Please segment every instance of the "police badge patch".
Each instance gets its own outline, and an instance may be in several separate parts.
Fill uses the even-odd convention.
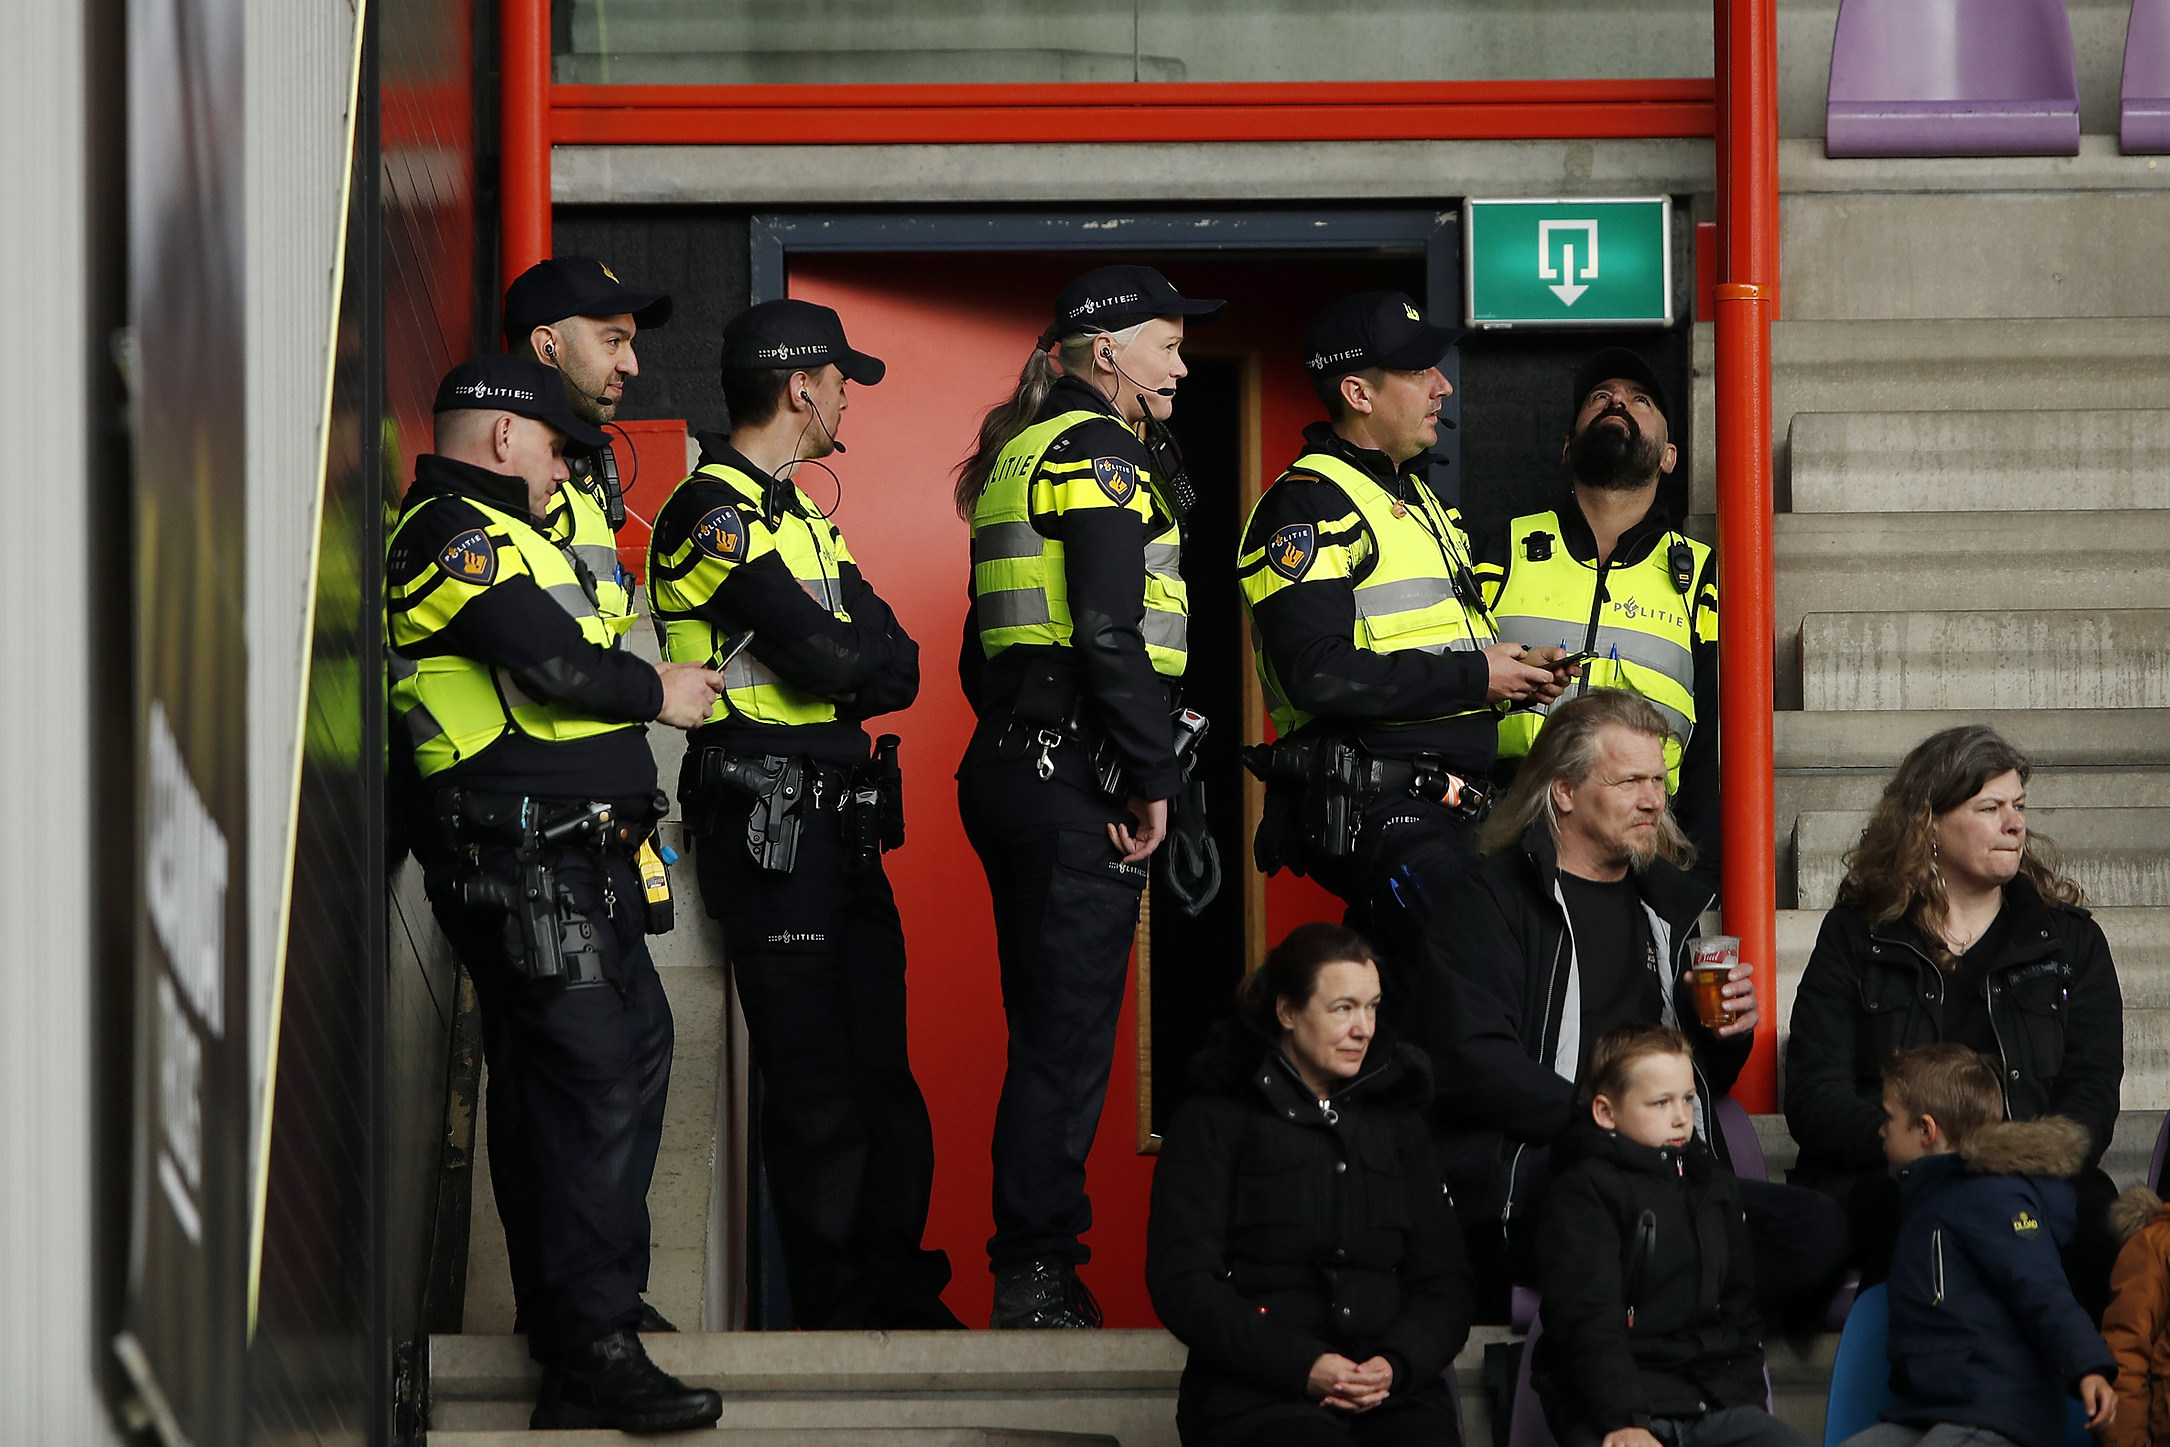
[[[1265,561],[1274,572],[1291,582],[1300,581],[1314,560],[1316,549],[1316,534],[1314,524],[1297,523],[1283,526],[1273,534],[1265,549]]]
[[[451,577],[461,582],[485,587],[493,583],[497,573],[497,561],[494,546],[483,529],[475,528],[463,532],[448,543],[438,556],[439,566]]]
[[[1094,476],[1103,493],[1118,505],[1127,505],[1137,492],[1137,476],[1134,464],[1125,459],[1117,457],[1100,457],[1093,460]]]
[[[714,509],[702,517],[693,530],[692,538],[697,548],[708,556],[727,562],[740,562],[745,556],[746,533],[744,520],[734,506],[724,505]]]

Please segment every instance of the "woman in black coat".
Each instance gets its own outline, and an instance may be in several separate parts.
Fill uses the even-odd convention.
[[[1223,1022],[1192,1068],[1201,1092],[1175,1113],[1156,1167],[1148,1237],[1147,1282],[1160,1320],[1191,1349],[1178,1397],[1177,1424],[1184,1447],[1396,1447],[1458,1441],[1454,1403],[1441,1376],[1468,1338],[1472,1295],[1460,1231],[1451,1216],[1423,1113],[1432,1091],[1427,1057],[1376,1027],[1379,972],[1362,937],[1337,925],[1315,922],[1295,929],[1243,986],[1238,1019]]]
[[[2026,824],[2025,789],[2032,770],[2024,755],[1985,725],[1945,729],[1918,745],[1899,766],[1852,855],[1835,907],[1827,914],[1797,994],[1785,1059],[1785,1114],[1800,1153],[1791,1181],[1830,1193],[1848,1210],[1865,1279],[1879,1281],[1887,1270],[1900,1207],[1881,1144],[1883,1066],[1900,1049],[1939,1040],[1965,1044],[1999,1063],[2010,1118],[2070,1117],[2086,1127],[2091,1143],[2078,1179],[2081,1231],[2066,1259],[2075,1294],[2099,1318],[2116,1249],[2104,1217],[2116,1190],[2099,1165],[2117,1120],[2123,1064],[2122,1001],[2115,968],[2101,930],[2083,907],[2081,890],[2038,852]]]

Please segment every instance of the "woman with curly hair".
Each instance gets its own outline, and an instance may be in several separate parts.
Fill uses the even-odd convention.
[[[2122,1002],[2116,972],[2102,931],[2084,908],[2080,887],[2060,871],[2048,839],[2028,833],[2025,792],[2033,767],[2021,752],[1986,725],[1967,725],[1941,731],[1916,746],[1896,770],[1849,860],[1836,905],[1826,916],[1796,999],[1785,1057],[1785,1114],[1801,1153],[1790,1180],[1822,1190],[1847,1207],[1865,1280],[1882,1279],[1897,1228],[1898,1200],[1880,1145],[1882,1068],[1897,1050],[1936,1040],[1965,1044],[2000,1064],[2007,1114],[2016,1121],[2061,1114],[2086,1126],[2092,1143],[2079,1179],[2081,1234],[2066,1259],[2075,1292],[2099,1319],[2114,1252],[2105,1217],[2116,1190],[2099,1165],[2117,1119],[2123,1064]]]

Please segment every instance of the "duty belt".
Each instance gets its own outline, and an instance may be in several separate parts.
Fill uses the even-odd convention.
[[[1489,816],[1492,802],[1478,787],[1446,768],[1440,755],[1425,753],[1407,761],[1375,757],[1356,740],[1329,735],[1315,738],[1293,738],[1247,747],[1241,752],[1247,770],[1265,783],[1300,787],[1299,816],[1305,841],[1326,858],[1345,858],[1354,850],[1368,805],[1389,794],[1402,794],[1439,805],[1464,823],[1479,824]]]
[[[803,755],[746,755],[715,747],[688,751],[682,769],[680,790],[689,832],[702,837],[716,835],[732,802],[749,804],[745,841],[751,857],[763,870],[787,874],[794,868],[800,831],[806,812],[836,812],[840,817],[849,861],[856,870],[878,867],[880,854],[902,846],[904,833],[898,735],[884,734],[865,763],[844,766]]]

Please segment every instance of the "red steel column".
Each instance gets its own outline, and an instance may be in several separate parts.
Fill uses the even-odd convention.
[[[551,23],[550,0],[500,0],[501,286],[552,253],[549,106]]]
[[[1721,805],[1723,821],[1723,910],[1727,930],[1742,939],[1742,958],[1753,964],[1762,1015],[1752,1055],[1733,1092],[1751,1112],[1775,1111],[1777,1014],[1775,914],[1773,437],[1771,383],[1771,326],[1777,298],[1777,140],[1774,0],[1716,0],[1716,32],[1724,43],[1719,55],[1723,272],[1717,291],[1716,339],[1718,560],[1721,599]]]

